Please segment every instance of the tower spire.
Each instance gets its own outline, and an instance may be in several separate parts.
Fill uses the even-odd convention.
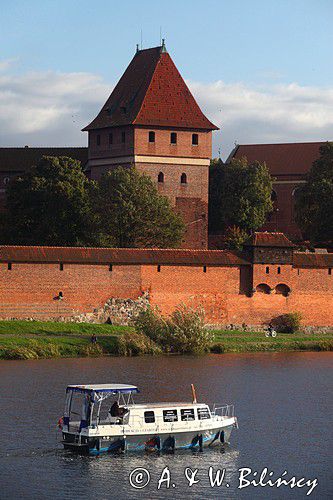
[[[162,38],[161,53],[167,53],[167,50],[165,44],[165,40],[166,39]]]

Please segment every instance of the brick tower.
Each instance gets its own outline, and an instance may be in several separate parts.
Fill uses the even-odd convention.
[[[212,131],[218,129],[203,114],[166,50],[164,42],[161,46],[143,50],[138,50],[118,83],[95,119],[83,130],[89,133],[88,169],[92,179],[98,179],[102,173],[115,166],[127,166],[134,165],[139,170],[149,174],[156,184],[160,193],[168,196],[176,210],[181,213],[186,225],[186,232],[182,246],[186,248],[207,248],[208,206],[208,177],[212,146]]]

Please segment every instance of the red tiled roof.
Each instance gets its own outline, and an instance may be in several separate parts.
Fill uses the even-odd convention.
[[[148,126],[162,126],[209,130],[218,129],[203,114],[168,53],[160,47],[155,47],[137,52],[100,112],[94,120],[82,130],[87,130],[133,124]]]
[[[300,268],[333,268],[333,253],[328,253],[324,254],[304,252],[294,252],[293,257],[293,267]]]
[[[249,163],[257,161],[266,163],[272,175],[304,175],[309,172],[313,162],[320,156],[319,148],[326,143],[322,142],[310,142],[308,143],[295,143],[273,144],[264,144],[238,145],[231,154],[228,161],[232,158],[240,159],[245,156]]]
[[[287,248],[291,248],[296,246],[283,234],[285,233],[275,232],[255,232],[249,239],[246,243],[247,246],[273,247]]]
[[[0,246],[0,262],[69,263],[94,264],[141,264],[180,265],[198,265],[229,266],[248,265],[248,262],[234,253],[229,251],[209,250],[158,249],[89,248],[69,247]]]
[[[39,161],[42,156],[67,156],[81,161],[82,166],[87,162],[88,156],[88,148],[84,147],[31,147],[1,148],[0,146],[0,171],[5,172],[23,172],[29,169]]]

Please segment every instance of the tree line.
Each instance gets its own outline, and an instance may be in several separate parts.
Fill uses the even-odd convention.
[[[6,210],[0,217],[1,244],[71,246],[96,246],[138,248],[142,247],[171,248],[179,247],[186,231],[181,215],[174,211],[168,198],[159,194],[156,185],[148,175],[139,172],[134,168],[117,167],[103,174],[99,182],[89,180],[83,171],[79,161],[66,157],[45,156],[28,171],[10,182],[6,194]],[[258,162],[248,163],[246,158],[234,159],[225,164],[219,159],[212,160],[210,169],[209,192],[209,228],[211,233],[225,234],[225,247],[240,249],[250,233],[262,227],[273,209],[272,195],[272,178],[266,165]],[[307,177],[307,182],[298,189],[296,204],[296,219],[304,235],[313,243],[329,243],[333,241],[333,143],[327,143],[321,147],[319,159],[315,161]]]

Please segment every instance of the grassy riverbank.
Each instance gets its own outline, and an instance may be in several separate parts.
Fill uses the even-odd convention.
[[[0,321],[0,359],[30,359],[64,357],[77,357],[111,355],[122,355],[122,338],[128,333],[133,332],[133,328],[116,326],[104,324],[85,324],[50,322],[19,321]],[[217,353],[268,351],[333,351],[333,331],[326,334],[280,334],[274,339],[265,337],[262,332],[249,332],[214,330],[214,338],[210,351]],[[95,346],[91,345],[90,338],[94,332],[99,340]]]

